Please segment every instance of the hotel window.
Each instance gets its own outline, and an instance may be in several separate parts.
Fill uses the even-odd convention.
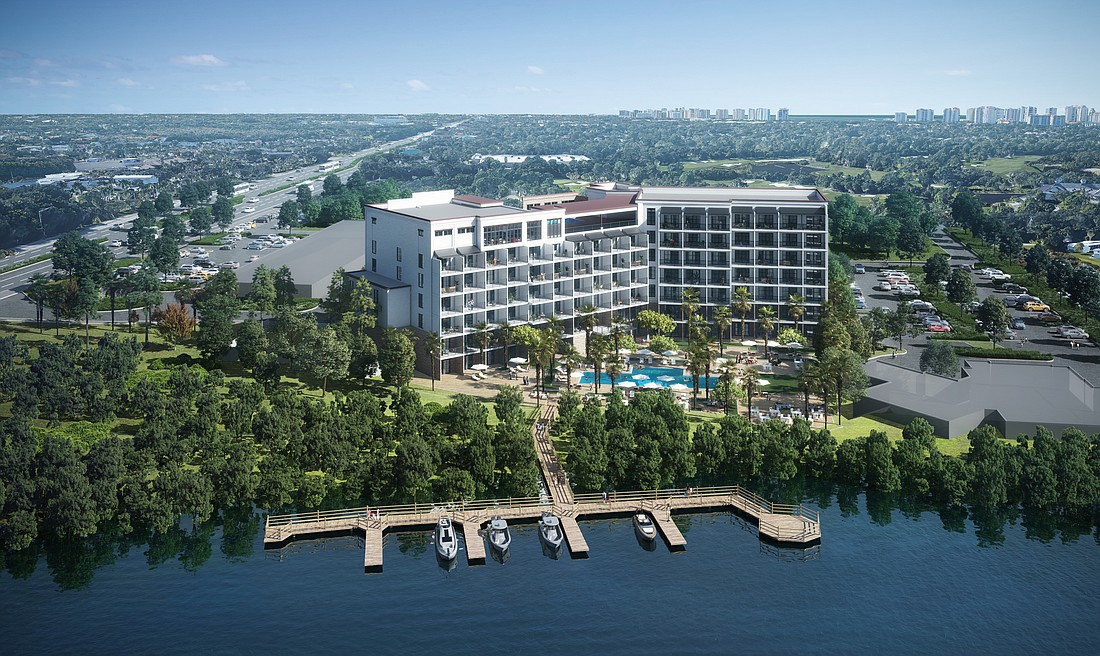
[[[418,253],[418,268],[424,268],[424,254],[422,253]]]
[[[422,229],[418,229],[418,235],[419,237],[423,237],[424,235],[424,230]]]
[[[376,240],[372,240],[371,245],[371,250],[372,254],[377,254],[377,244]]]
[[[433,234],[438,237],[444,236],[448,236],[452,235],[453,231],[452,229],[444,229],[440,230],[436,230]]]
[[[402,248],[400,247],[396,247],[396,261],[401,262],[402,260]]]
[[[419,295],[418,293],[418,307],[423,309],[424,305],[424,296],[421,292]]]
[[[655,226],[657,222],[656,208],[647,209],[647,225]]]
[[[423,288],[424,286],[424,281],[425,277],[423,273],[418,273],[418,284],[419,288]]]
[[[377,224],[377,217],[371,217],[372,224]]]
[[[558,237],[562,235],[561,228],[561,219],[551,219],[547,221],[547,237]]]
[[[376,258],[372,258],[371,263],[371,268],[372,272],[377,272],[377,260]]]
[[[418,314],[418,327],[422,330],[424,326],[423,323],[423,314]]]
[[[397,265],[396,270],[396,276],[397,280],[402,280],[402,267]]]
[[[541,221],[531,221],[527,223],[527,240],[532,241],[541,239],[542,229]]]
[[[489,227],[484,229],[484,239],[485,243],[491,245],[511,243],[516,243],[520,241],[522,236],[522,223],[511,223],[502,225]]]
[[[471,234],[475,231],[473,227],[461,227],[457,229],[457,234],[461,235],[466,234]]]

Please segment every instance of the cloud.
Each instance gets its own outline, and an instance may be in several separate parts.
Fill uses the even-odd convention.
[[[352,90],[355,88],[353,84],[348,82],[344,82],[339,85],[339,89],[340,88],[344,90]]]
[[[251,90],[246,81],[236,81],[234,82],[227,82],[203,85],[202,88],[205,90],[215,92],[241,92]]]
[[[527,72],[531,74],[540,75],[544,74],[545,70],[543,68],[532,65],[527,66]]]
[[[110,111],[116,113],[132,113],[132,108],[128,106],[116,103],[109,104]]]
[[[950,70],[947,70],[942,73],[948,76],[968,76],[972,75],[972,71],[965,69],[954,69]]]
[[[38,86],[42,83],[40,80],[33,78],[13,76],[4,79],[5,82],[11,84],[16,84],[30,86]]]
[[[120,78],[115,81],[120,85],[128,87],[132,87],[141,86],[138,82],[129,78]]]
[[[223,67],[228,64],[212,54],[201,54],[197,55],[184,55],[173,57],[171,60],[172,63],[182,65],[206,67]]]
[[[65,80],[52,81],[48,83],[52,85],[73,88],[79,86],[79,82],[70,78]]]
[[[54,62],[48,59],[42,58],[37,58],[32,61],[33,66],[40,67],[49,67],[54,65]]]
[[[531,86],[518,85],[514,87],[514,90],[521,92],[528,92],[537,93],[545,90],[542,88]]]
[[[425,91],[430,90],[429,85],[417,79],[409,79],[406,83],[409,88],[415,91]]]

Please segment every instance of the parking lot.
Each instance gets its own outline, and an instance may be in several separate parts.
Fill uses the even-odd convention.
[[[1026,348],[1051,353],[1055,358],[1054,363],[1072,367],[1090,382],[1100,385],[1100,350],[1092,340],[1075,340],[1078,344],[1075,349],[1073,341],[1056,335],[1055,330],[1061,323],[1043,323],[1037,320],[1038,313],[1009,308],[1010,319],[1023,318],[1024,328],[1015,330],[1017,338],[998,344],[1008,348]],[[898,263],[864,262],[866,273],[853,275],[853,279],[863,292],[868,311],[875,307],[883,307],[892,311],[896,308],[900,299],[895,293],[875,291],[874,287],[879,280],[878,275],[883,269],[899,269]],[[945,233],[939,232],[933,235],[933,240],[949,254],[952,267],[969,264],[973,268],[980,268],[974,255]],[[1007,295],[998,291],[990,280],[985,278],[976,270],[972,274],[980,302],[990,296],[1003,297]],[[915,345],[909,356],[899,359],[904,366],[918,368],[920,352],[926,342],[924,338],[909,338],[905,346]]]

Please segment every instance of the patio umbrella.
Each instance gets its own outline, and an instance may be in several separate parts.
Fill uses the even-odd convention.
[[[643,389],[663,389],[663,386],[659,383],[653,381],[646,383],[643,387]]]
[[[572,379],[573,378],[579,378],[583,377],[583,373],[584,372],[576,371],[571,374]]]
[[[624,381],[616,384],[620,388],[633,388],[637,387],[637,383],[630,381]]]
[[[509,364],[514,364],[519,365],[527,363],[527,359],[522,357],[514,357],[509,360]]]
[[[479,363],[480,364],[474,364],[469,368],[476,371],[484,371],[489,369],[489,366],[487,364]]]
[[[756,341],[752,340],[745,340],[741,342],[740,341],[740,345],[747,347],[754,347],[758,345]]]
[[[676,377],[672,376],[664,375],[663,376],[659,376],[658,375],[657,380],[663,382],[672,382],[676,380]]]
[[[650,379],[649,375],[643,374],[636,374],[630,377],[636,381],[646,381]]]
[[[784,346],[778,342],[774,340],[768,340],[766,343],[769,348],[778,348]]]
[[[772,383],[768,380],[764,379],[761,379],[757,381],[757,385],[762,386],[766,386],[771,384]]]
[[[651,356],[656,354],[652,351],[648,349],[642,349],[638,351],[637,352],[638,355],[647,357]]]
[[[682,383],[677,383],[670,386],[669,389],[675,391],[688,391],[690,388],[686,385]]]
[[[662,355],[667,356],[665,357],[670,357],[678,355],[678,351],[672,350],[667,350],[662,352]]]
[[[622,348],[618,350],[618,354],[621,355],[629,355],[633,352],[630,349]]]
[[[798,342],[787,342],[784,346],[791,349],[801,349],[805,346]]]

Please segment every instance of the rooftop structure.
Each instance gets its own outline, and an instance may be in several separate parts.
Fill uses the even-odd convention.
[[[341,268],[351,271],[362,269],[365,260],[361,242],[364,229],[363,221],[341,221],[281,249],[266,249],[257,261],[244,263],[236,270],[240,296],[249,293],[254,272],[261,264],[274,271],[285,265],[291,270],[297,290],[296,295],[305,298],[325,298],[332,273]],[[240,252],[242,257],[251,252],[241,246]]]
[[[856,414],[877,414],[893,418],[905,423],[916,417],[923,417],[934,427],[938,435],[952,437],[964,434],[982,424],[994,425],[1005,437],[1013,438],[1022,434],[1033,435],[1037,425],[1045,426],[1057,435],[1067,428],[1075,426],[1087,434],[1100,433],[1100,391],[1070,367],[1057,366],[1044,362],[965,359],[959,380],[915,371],[878,359],[865,365],[872,385],[855,407]]]

